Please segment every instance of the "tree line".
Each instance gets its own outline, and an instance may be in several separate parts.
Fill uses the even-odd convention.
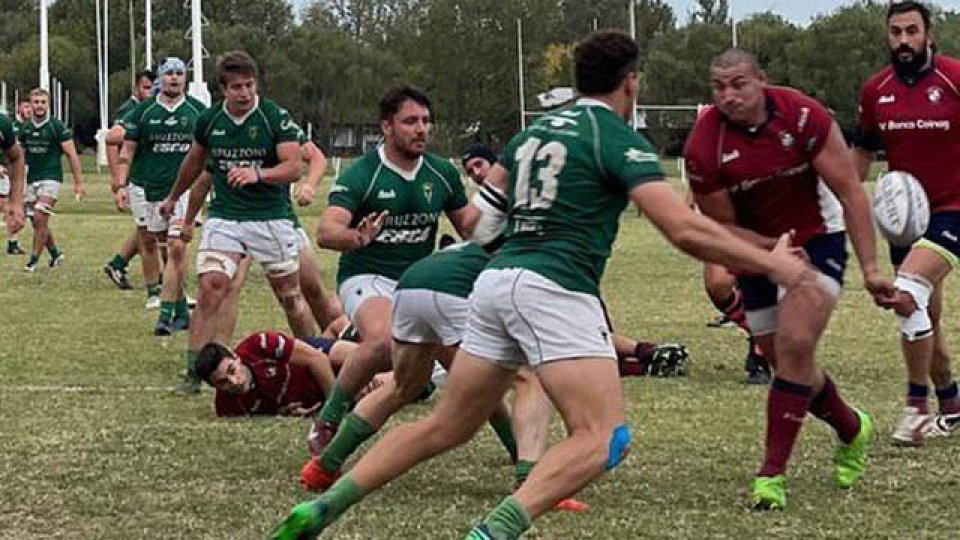
[[[570,58],[573,44],[595,28],[629,29],[628,0],[315,0],[296,15],[287,0],[204,0],[204,43],[210,54],[204,61],[206,79],[215,100],[218,93],[214,70],[217,54],[234,49],[245,49],[260,63],[262,91],[292,111],[297,120],[314,125],[314,138],[330,150],[337,127],[376,125],[376,102],[386,86],[407,81],[425,89],[434,101],[438,151],[452,155],[475,138],[500,144],[519,129],[516,20],[523,21],[526,108],[537,109],[536,94],[558,86],[573,86]],[[755,53],[773,82],[797,87],[832,107],[840,124],[848,128],[855,123],[858,92],[865,78],[888,62],[884,20],[885,1],[858,0],[799,27],[774,13],[761,13],[737,22],[738,46]],[[709,102],[708,65],[711,57],[732,43],[727,0],[698,0],[692,13],[677,13],[663,0],[635,0],[636,30],[642,54],[642,102],[661,104],[696,104]],[[49,10],[51,73],[71,90],[71,120],[82,143],[91,144],[98,125],[95,29],[95,14],[91,0],[57,0]],[[36,85],[39,50],[37,0],[0,0],[5,18],[0,28],[0,79],[23,92]],[[137,69],[143,69],[143,0],[110,0],[110,106],[115,109],[129,94],[131,46],[128,10],[134,11]],[[153,3],[154,62],[171,54],[190,60],[189,3],[172,0]],[[933,31],[940,51],[949,54],[960,51],[960,12],[938,9]],[[681,120],[653,136],[662,149],[685,123]]]

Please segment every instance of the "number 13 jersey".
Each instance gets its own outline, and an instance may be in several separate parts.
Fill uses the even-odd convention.
[[[571,107],[542,117],[510,141],[504,152],[502,164],[509,171],[507,240],[487,268],[522,268],[531,270],[568,290],[599,296],[599,283],[619,227],[619,218],[629,200],[629,191],[648,181],[662,181],[664,177],[659,158],[648,141],[636,132],[608,106],[600,101],[584,98]]]

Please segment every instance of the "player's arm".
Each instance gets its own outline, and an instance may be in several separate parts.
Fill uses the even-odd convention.
[[[318,350],[306,343],[299,340],[294,340],[293,349],[289,360],[292,365],[298,365],[306,368],[315,382],[325,395],[329,396],[335,382],[335,377],[329,361],[327,357],[322,351]]]
[[[60,143],[62,150],[68,159],[74,183],[74,190],[75,194],[78,198],[83,196],[84,192],[82,171],[81,164],[74,142],[71,138]]]
[[[117,162],[123,141],[124,143],[125,130],[122,124],[118,123],[106,131],[104,140],[105,144],[108,168],[113,181],[112,185],[119,182],[118,177]]]
[[[138,144],[135,140],[124,140],[116,160],[115,173],[111,182],[111,191],[116,194],[127,185],[129,172],[129,166],[135,155]]]
[[[10,181],[10,191],[6,203],[6,225],[10,234],[16,234],[23,226],[24,219],[23,210],[25,186],[25,160],[23,150],[19,143],[15,142],[3,152],[8,160],[7,168]]]
[[[351,227],[353,213],[345,208],[338,206],[330,206],[322,213],[318,229],[317,240],[319,247],[343,252],[358,250],[368,246],[376,237],[379,233],[388,214],[387,211],[371,214],[361,219],[356,227]]]
[[[307,173],[304,179],[300,182],[297,195],[297,203],[301,206],[308,206],[313,203],[315,195],[316,187],[319,183],[326,169],[327,161],[324,154],[311,140],[301,146],[302,158],[307,164],[308,168]]]
[[[188,190],[200,175],[203,171],[208,155],[208,149],[202,144],[195,140],[191,145],[190,149],[184,158],[179,169],[176,181],[167,197],[167,201],[177,201],[182,194]]]
[[[834,122],[823,148],[813,160],[814,167],[828,187],[835,193],[843,208],[846,227],[859,262],[866,286],[871,293],[881,292],[888,289],[892,292],[892,286],[881,277],[877,266],[876,257],[875,232],[872,224],[868,201],[843,136],[838,126]]]
[[[868,179],[870,168],[874,159],[875,155],[873,152],[860,147],[853,147],[850,151],[850,155],[858,178],[860,182],[866,182]]]
[[[212,177],[209,172],[204,171],[190,188],[187,207],[181,231],[181,239],[185,242],[189,243],[192,238],[196,219],[205,202],[206,198],[212,187]]]
[[[482,246],[486,246],[498,238],[503,231],[507,216],[507,198],[505,194],[508,176],[508,171],[498,163],[491,168],[483,184],[479,186],[468,208],[477,209],[473,215],[468,215],[468,219],[475,219],[471,231],[473,240]]]
[[[762,235],[748,229],[736,225],[735,209],[728,190],[722,189],[708,193],[694,193],[694,202],[702,213],[725,227],[736,236],[754,245],[764,249],[772,249],[778,239]]]
[[[292,141],[277,143],[276,150],[279,162],[276,166],[268,168],[252,167],[236,167],[227,172],[227,183],[233,187],[237,187],[259,183],[274,185],[287,185],[296,182],[299,178],[301,157],[299,143]]]
[[[685,253],[704,261],[742,269],[769,276],[774,281],[786,287],[792,286],[811,277],[812,272],[802,260],[790,253],[788,234],[781,237],[772,252],[758,247],[737,237],[725,227],[706,217],[697,214],[682,202],[669,184],[665,182],[652,181],[641,183],[629,191],[630,199],[665,236],[669,242]]]

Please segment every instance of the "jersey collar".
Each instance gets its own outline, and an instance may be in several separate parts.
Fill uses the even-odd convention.
[[[380,159],[384,166],[398,175],[406,181],[411,182],[415,179],[423,163],[424,157],[421,155],[418,159],[416,167],[411,171],[407,171],[394,164],[388,157],[385,152],[384,145],[380,145],[377,150]]]
[[[44,120],[38,124],[35,120],[35,116],[30,119],[30,123],[36,128],[40,128],[42,127],[50,121],[51,116],[49,111],[47,115],[46,115]]]
[[[760,125],[749,127],[745,127],[732,123],[724,117],[724,123],[733,129],[739,130],[751,137],[757,137],[763,132],[765,127],[772,121],[778,113],[776,105],[768,92],[764,89],[764,95],[766,114],[765,120]]]
[[[259,99],[259,95],[255,95],[255,101],[253,107],[246,113],[241,117],[236,117],[231,114],[227,109],[227,103],[225,99],[222,105],[222,109],[224,113],[235,125],[240,126],[258,109],[260,101]]]
[[[601,107],[611,111],[614,109],[608,104],[602,101],[593,98],[585,97],[581,97],[576,102],[576,106]]]
[[[179,99],[169,106],[162,101],[159,95],[155,98],[158,105],[159,105],[167,111],[171,113],[175,112],[186,100],[185,95],[181,95]]]

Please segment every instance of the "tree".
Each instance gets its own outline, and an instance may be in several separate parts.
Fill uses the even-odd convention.
[[[729,4],[728,0],[696,0],[697,9],[692,13],[692,22],[706,24],[723,24],[727,22],[729,18]]]

